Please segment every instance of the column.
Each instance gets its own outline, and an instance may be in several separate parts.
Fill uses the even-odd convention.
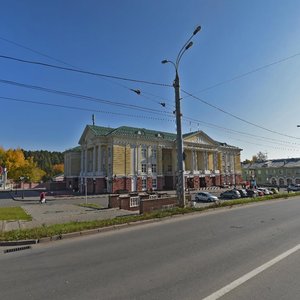
[[[82,176],[84,172],[84,150],[85,149],[81,148],[81,167],[80,171],[81,175]]]
[[[207,170],[208,168],[208,156],[207,151],[205,151],[204,156],[204,169]]]
[[[102,170],[102,164],[101,149],[101,144],[99,144],[98,147],[98,171],[97,169],[98,173],[99,175]]]
[[[84,172],[86,176],[88,169],[88,151],[89,150],[85,149],[85,153],[84,158],[85,156],[84,161]]]

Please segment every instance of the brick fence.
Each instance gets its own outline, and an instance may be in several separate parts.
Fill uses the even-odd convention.
[[[148,194],[120,195],[117,194],[109,196],[109,203],[108,208],[118,208],[133,211],[138,211],[142,214],[156,210],[160,210],[178,206],[178,201],[176,196],[162,195],[152,194]],[[187,201],[190,201],[190,198],[187,194]]]
[[[166,209],[174,207],[178,205],[178,202],[177,197],[167,197],[165,198],[149,199],[145,199],[140,202],[140,214],[142,214],[147,213],[152,211]]]

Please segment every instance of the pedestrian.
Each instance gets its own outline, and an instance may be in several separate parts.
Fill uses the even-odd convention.
[[[40,195],[40,201],[39,201],[42,205],[42,203],[46,203],[46,193],[45,192],[41,192]]]

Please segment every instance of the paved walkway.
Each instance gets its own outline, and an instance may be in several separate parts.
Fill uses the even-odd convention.
[[[76,198],[74,197],[64,198],[65,201],[60,201],[53,197],[47,197],[48,201],[44,204],[39,204],[39,197],[28,197],[23,199],[15,198],[15,199],[25,211],[27,213],[32,216],[32,221],[0,221],[0,230],[7,231],[19,229],[39,227],[45,225],[60,224],[73,221],[77,222],[84,221],[100,220],[109,219],[121,216],[139,214],[135,211],[130,211],[114,208],[110,209],[106,208],[100,209],[96,209],[78,206],[77,204],[71,204],[74,202],[84,203],[82,197]],[[96,203],[104,200],[94,197],[88,197],[88,202]]]

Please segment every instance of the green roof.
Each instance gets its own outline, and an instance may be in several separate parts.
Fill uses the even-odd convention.
[[[95,135],[98,136],[105,136],[109,134],[110,132],[114,130],[113,128],[98,126],[92,125],[88,125],[87,127],[92,130]]]
[[[154,139],[161,139],[171,141],[175,141],[176,139],[176,134],[169,133],[160,131],[149,130],[144,128],[139,128],[133,127],[123,126],[116,128],[111,128],[92,125],[88,125],[88,126],[96,136],[121,136],[134,138],[135,137],[142,137],[145,139],[153,140]]]
[[[81,146],[76,146],[76,147],[69,149],[65,150],[64,153],[69,152],[80,152],[81,150]]]

